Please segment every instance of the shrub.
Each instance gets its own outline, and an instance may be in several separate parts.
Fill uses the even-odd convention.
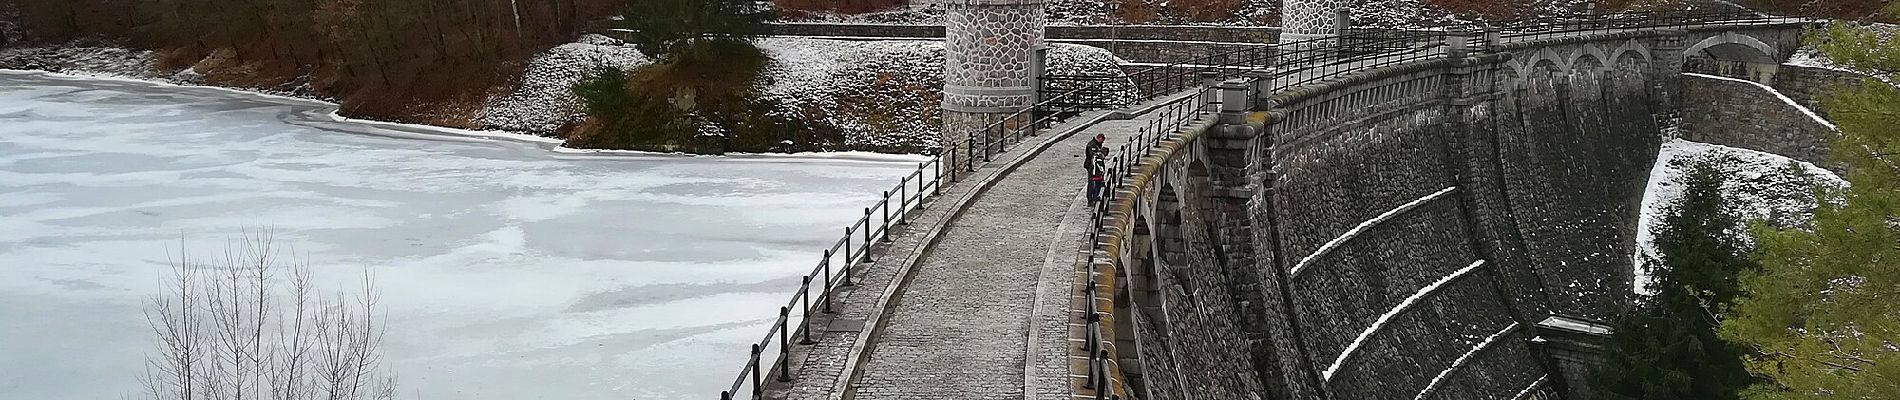
[[[769,58],[749,43],[741,41],[697,41],[681,48],[665,62],[647,65],[625,72],[608,68],[595,71],[573,88],[587,110],[588,118],[569,137],[567,146],[581,148],[626,149],[661,151],[695,151],[705,135],[723,144],[722,150],[756,152],[801,150],[783,143],[792,140],[791,129],[805,124],[764,112],[778,106],[761,97],[756,84]]]

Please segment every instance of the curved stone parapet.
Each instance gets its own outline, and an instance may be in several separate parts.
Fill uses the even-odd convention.
[[[1552,320],[1593,327],[1628,305],[1636,207],[1660,142],[1675,117],[1712,98],[1706,87],[1681,83],[1685,57],[1763,63],[1782,47],[1733,45],[1723,51],[1699,51],[1698,42],[1763,43],[1801,30],[1799,21],[1712,28],[1671,26],[1508,37],[1466,53],[1357,68],[1276,93],[1251,93],[1259,102],[1247,119],[1223,114],[1220,125],[1195,127],[1160,142],[1134,166],[1111,210],[1098,248],[1100,271],[1123,274],[1103,285],[1113,296],[1117,340],[1129,391],[1135,398],[1438,399],[1554,399],[1587,397],[1588,343],[1608,333],[1567,334],[1549,329]],[[1703,79],[1722,86],[1749,85],[1741,79]],[[1745,99],[1781,108],[1792,100]],[[1781,139],[1767,134],[1737,133],[1756,141]],[[1257,132],[1262,136],[1226,135],[1221,132]],[[1235,88],[1275,86],[1235,82]],[[1263,128],[1251,116],[1267,117]]]

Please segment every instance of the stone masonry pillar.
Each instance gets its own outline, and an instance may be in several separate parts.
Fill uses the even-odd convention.
[[[1035,54],[1044,44],[1045,0],[941,0],[945,11],[946,40],[945,45],[945,83],[942,102],[943,146],[946,152],[955,151],[954,165],[961,166],[973,157],[980,161],[988,144],[999,140],[1000,132],[984,128],[1034,104],[1036,95]],[[1029,116],[1025,115],[1015,121],[1003,121],[1004,125],[1029,123]]]
[[[1645,71],[1655,77],[1651,95],[1657,110],[1666,110],[1672,113],[1677,109],[1677,99],[1681,84],[1680,73],[1687,56],[1684,52],[1688,41],[1687,32],[1679,29],[1661,30],[1662,35],[1654,36],[1648,44],[1651,50],[1652,58],[1650,63],[1651,71]]]

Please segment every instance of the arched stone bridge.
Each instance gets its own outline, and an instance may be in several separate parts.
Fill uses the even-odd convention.
[[[727,395],[736,398],[855,399],[1582,399],[1582,374],[1606,328],[1599,322],[1631,301],[1633,232],[1645,182],[1661,141],[1675,132],[1685,69],[1770,82],[1811,21],[1763,18],[1743,21],[1557,28],[1444,37],[1321,69],[1281,65],[1217,69],[1201,87],[1121,110],[1093,111],[1040,130],[996,109],[1031,92],[1034,74],[971,70],[952,90],[966,107],[948,109],[944,179],[940,195],[909,212],[862,261],[846,256],[850,285],[831,287],[798,318],[789,307]],[[1082,147],[1096,133],[1113,145],[1112,196],[1096,208],[1083,199]],[[957,55],[957,28],[951,28],[951,66],[998,61],[1033,72],[1033,57]],[[1012,8],[1040,0],[950,0],[953,15],[962,7],[1004,6],[994,20],[1039,15]],[[962,126],[979,119],[1032,135],[1016,136]],[[1035,49],[1041,40],[1018,35],[1012,45]]]

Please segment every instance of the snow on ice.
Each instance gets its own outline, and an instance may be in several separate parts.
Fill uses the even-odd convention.
[[[388,319],[387,359],[408,395],[470,399],[705,399],[728,383],[746,357],[744,349],[763,330],[826,244],[888,185],[916,167],[912,161],[847,155],[832,157],[662,157],[553,153],[553,144],[516,135],[352,121],[333,117],[334,104],[221,89],[0,71],[0,216],[0,360],[5,397],[44,399],[116,398],[136,392],[144,354],[153,348],[140,311],[144,298],[159,292],[162,273],[181,242],[194,254],[215,254],[244,228],[270,229],[313,267],[326,288],[343,288],[366,268],[373,271]]]

